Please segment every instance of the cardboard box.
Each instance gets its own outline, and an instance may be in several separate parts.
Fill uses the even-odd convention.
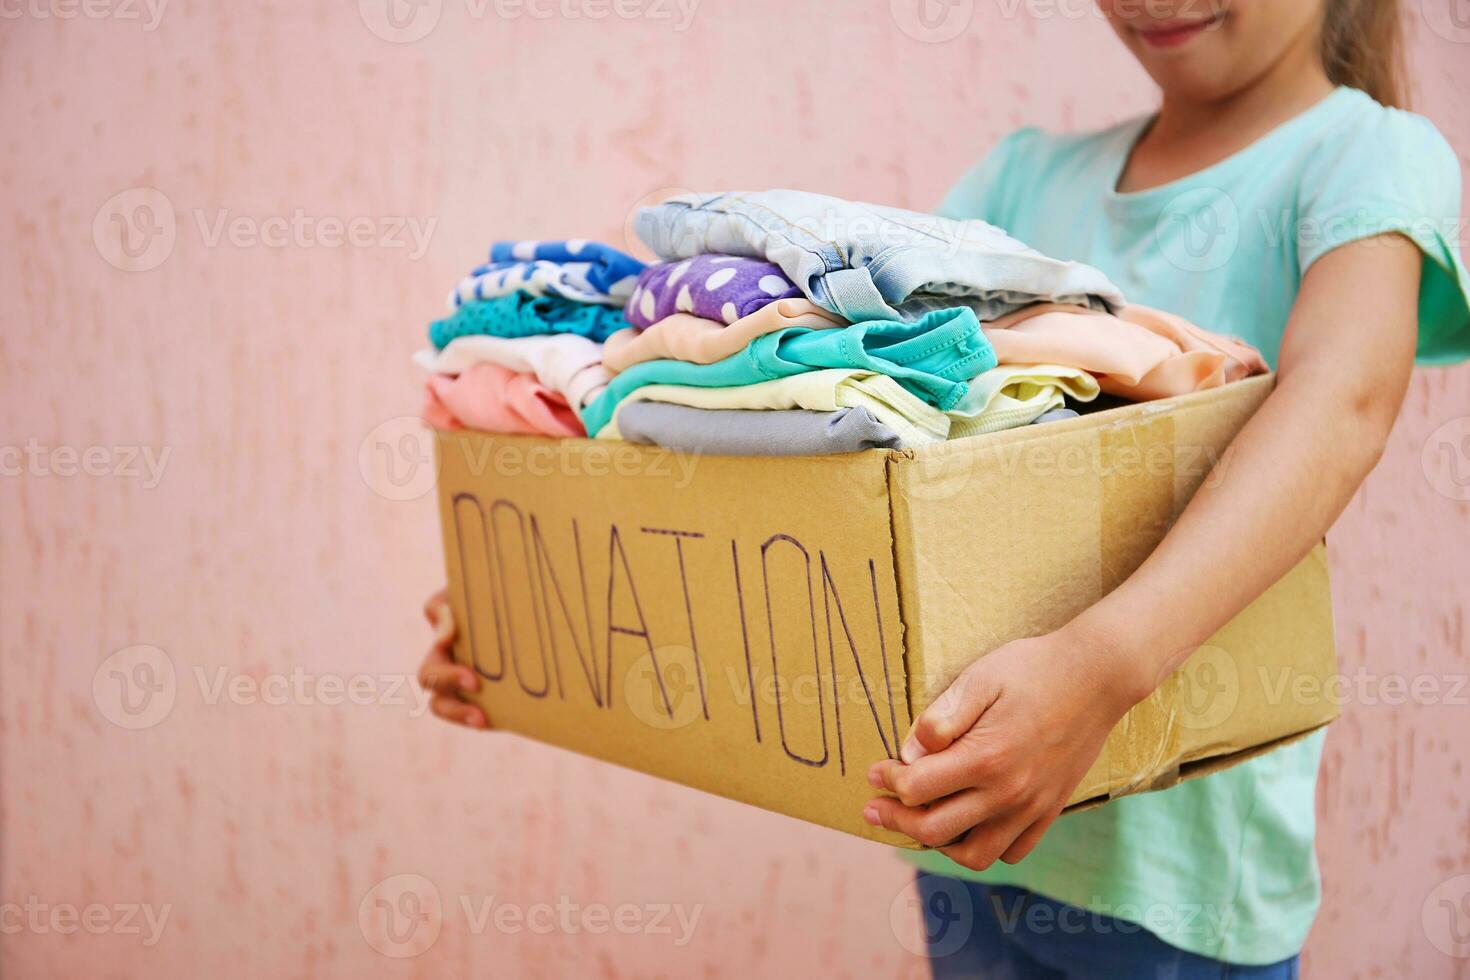
[[[495,726],[795,817],[898,846],[918,845],[861,820],[870,762],[896,753],[911,720],[968,662],[1010,640],[1056,629],[1123,580],[1151,551],[1231,442],[1271,389],[1267,376],[1192,395],[917,449],[813,458],[700,457],[626,443],[439,433],[439,488],[451,607],[461,628],[455,655],[485,679],[478,698]],[[1292,696],[1288,691],[1328,690],[1336,669],[1325,555],[1321,547],[1226,627],[1118,725],[1070,802],[1078,807],[1175,783],[1231,764],[1326,724],[1339,710],[1329,698]]]

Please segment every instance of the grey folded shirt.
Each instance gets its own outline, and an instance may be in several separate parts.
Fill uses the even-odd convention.
[[[861,406],[830,412],[786,410],[704,409],[666,403],[635,401],[621,405],[617,415],[618,430],[626,441],[661,446],[684,452],[736,456],[789,456],[838,454],[877,448],[904,448],[900,437]]]
[[[1078,412],[1069,408],[1056,408],[1048,411],[1037,417],[1031,424],[1041,424],[1080,417]]]

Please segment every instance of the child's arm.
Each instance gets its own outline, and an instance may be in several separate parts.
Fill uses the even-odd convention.
[[[1148,695],[1204,641],[1294,566],[1325,534],[1380,457],[1404,396],[1415,354],[1421,252],[1401,236],[1385,235],[1337,248],[1314,264],[1304,279],[1281,350],[1277,386],[1217,466],[1218,479],[1201,488],[1153,554],[1118,588],[1054,634],[1011,642],[976,661],[917,719],[901,753],[908,764],[884,760],[871,768],[870,781],[900,797],[873,799],[864,814],[870,820],[940,849],[955,861],[978,871],[999,859],[1016,862],[1036,845],[1096,757],[1108,733],[1129,707]]]

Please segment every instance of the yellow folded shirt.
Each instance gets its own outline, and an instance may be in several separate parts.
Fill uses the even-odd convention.
[[[1082,402],[1090,402],[1098,396],[1100,389],[1096,378],[1081,369],[1059,365],[1008,365],[996,366],[970,380],[968,395],[948,413],[950,421],[949,439],[957,439],[1027,425],[1046,412],[1065,405],[1065,395]]]
[[[896,433],[907,447],[946,440],[951,424],[946,414],[913,395],[888,376],[875,372],[845,369],[823,369],[759,383],[730,387],[702,387],[679,385],[648,385],[635,389],[617,408],[631,401],[654,401],[708,409],[742,409],[834,411],[854,407],[865,407],[873,417]],[[616,413],[597,435],[598,439],[620,439]]]

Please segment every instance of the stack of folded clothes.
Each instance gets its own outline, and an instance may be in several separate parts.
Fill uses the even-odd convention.
[[[433,349],[418,352],[414,359],[430,373],[423,416],[438,429],[474,428],[492,432],[565,436],[585,436],[582,413],[604,390],[611,375],[602,365],[604,340],[629,325],[622,311],[646,265],[607,246],[582,240],[560,242],[498,242],[492,247],[489,262],[478,267],[455,287],[448,300],[452,313],[429,327]]]
[[[1210,388],[1268,369],[1256,350],[1159,311],[1131,305],[1096,268],[1046,257],[981,221],[959,221],[795,191],[683,195],[639,212],[636,231],[662,261],[649,267],[607,246],[582,241],[501,243],[450,295],[453,314],[430,327],[434,349],[417,356],[431,373],[426,417],[435,427],[614,439],[724,455],[812,455],[913,446],[1071,417],[1103,393],[1129,400],[1149,400]]]

